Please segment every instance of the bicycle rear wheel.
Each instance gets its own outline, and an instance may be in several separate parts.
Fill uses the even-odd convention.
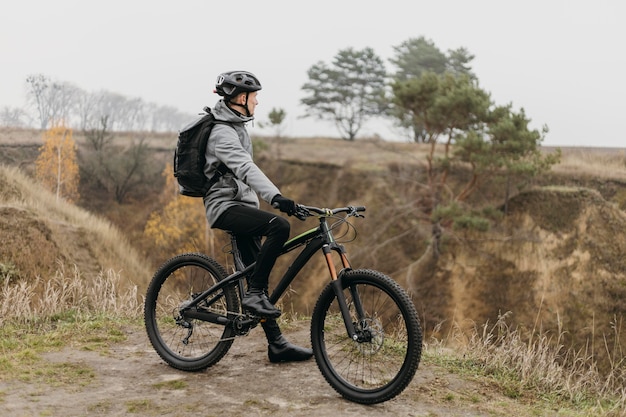
[[[188,319],[181,316],[180,309],[182,304],[191,300],[227,276],[223,267],[215,260],[199,253],[186,253],[174,257],[163,264],[155,274],[147,290],[144,309],[144,320],[149,340],[160,357],[172,367],[187,371],[195,371],[204,369],[218,362],[228,352],[236,333],[232,327],[194,319]],[[211,302],[204,300],[196,307],[198,311],[205,311],[221,315],[225,318],[232,318],[239,310],[239,303],[235,287],[227,286],[215,294],[210,294]]]
[[[311,330],[311,341],[318,367],[329,384],[346,399],[359,403],[372,404],[386,401],[400,394],[412,380],[420,362],[422,346],[422,333],[415,308],[407,293],[393,280],[380,272],[369,270],[353,270],[345,273],[341,278],[343,291],[359,340],[354,340],[348,335],[332,284],[328,285],[322,292],[313,311]]]

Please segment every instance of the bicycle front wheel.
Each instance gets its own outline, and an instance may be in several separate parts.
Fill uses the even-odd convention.
[[[180,308],[183,304],[197,297],[204,291],[225,278],[227,274],[222,266],[215,260],[199,253],[186,253],[174,257],[163,264],[155,274],[147,290],[144,309],[144,320],[149,340],[160,357],[172,367],[187,371],[195,371],[204,369],[218,362],[227,352],[232,344],[235,333],[233,326],[186,318],[181,315]],[[227,286],[203,300],[195,308],[199,311],[204,311],[221,316],[225,319],[232,319],[240,308],[235,286]]]
[[[341,276],[343,292],[350,314],[350,320],[356,329],[358,340],[351,339],[348,334],[332,284],[328,285],[322,292],[313,311],[311,330],[311,341],[318,367],[329,384],[346,399],[357,403],[372,404],[386,401],[400,394],[411,382],[421,359],[422,333],[415,308],[407,293],[391,278],[379,272],[370,270],[351,270]]]

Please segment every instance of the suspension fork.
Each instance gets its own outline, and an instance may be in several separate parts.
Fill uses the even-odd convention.
[[[351,267],[343,247],[333,242],[330,244],[325,244],[322,248],[331,277],[331,284],[335,294],[342,316],[347,333],[350,338],[356,341],[359,339],[356,329],[352,320],[343,289],[342,276],[345,271],[351,269]],[[364,314],[361,302],[355,287],[350,287],[351,296],[355,306],[359,322],[364,316]],[[343,268],[338,275],[332,259],[332,252],[334,249],[340,256]]]

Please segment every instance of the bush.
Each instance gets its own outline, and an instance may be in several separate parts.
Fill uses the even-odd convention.
[[[16,266],[12,262],[0,262],[0,283],[5,282],[10,282],[14,278],[19,278],[20,273]]]

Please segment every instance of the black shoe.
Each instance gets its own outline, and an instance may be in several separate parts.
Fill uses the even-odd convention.
[[[271,363],[302,361],[310,359],[313,355],[312,349],[300,347],[290,343],[281,335],[278,339],[268,345],[268,357]]]
[[[242,300],[242,305],[244,309],[260,317],[275,318],[279,317],[281,315],[281,311],[274,306],[269,300],[264,290],[260,289],[250,288],[244,296]]]

